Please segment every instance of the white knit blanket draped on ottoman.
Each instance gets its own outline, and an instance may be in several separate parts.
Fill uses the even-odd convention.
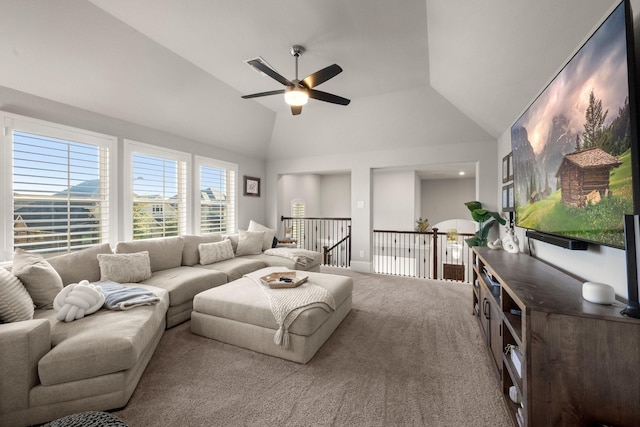
[[[260,280],[261,276],[253,273],[245,276],[253,280],[265,293],[268,298],[272,312],[279,327],[274,337],[274,342],[278,345],[285,349],[289,349],[290,345],[289,328],[301,313],[307,310],[318,307],[328,312],[334,311],[336,307],[334,298],[327,290],[309,281],[306,282],[301,285],[294,288],[290,288],[272,289]],[[286,268],[281,271],[289,271]]]

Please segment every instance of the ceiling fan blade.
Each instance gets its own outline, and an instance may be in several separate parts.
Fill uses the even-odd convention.
[[[347,106],[350,102],[350,100],[333,94],[312,89],[308,89],[309,97],[315,99],[327,102]]]
[[[286,91],[283,89],[279,90],[276,90],[265,92],[258,93],[246,95],[241,96],[241,98],[246,99],[274,95],[282,94]]]
[[[333,64],[310,75],[301,81],[306,87],[310,89],[321,84],[330,79],[334,77],[338,74],[343,71],[341,67],[336,64]]]
[[[260,71],[286,86],[293,85],[290,81],[275,71],[257,60],[252,60],[247,63]]]
[[[291,106],[291,109],[292,115],[297,115],[301,114],[302,108],[302,106]]]

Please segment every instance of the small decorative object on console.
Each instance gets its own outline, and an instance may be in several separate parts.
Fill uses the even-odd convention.
[[[505,347],[505,355],[510,355],[511,360],[519,376],[522,377],[522,354],[519,347],[510,344]]]
[[[509,396],[512,401],[517,404],[520,404],[521,402],[521,397],[519,392],[518,391],[516,386],[512,386],[510,387],[509,388]]]
[[[502,246],[504,250],[510,253],[515,254],[519,253],[520,249],[519,248],[519,243],[517,237],[515,236],[513,228],[508,228],[505,236],[502,240]]]
[[[613,287],[607,284],[595,282],[585,282],[582,286],[582,295],[584,299],[588,301],[593,303],[606,305],[610,305],[614,302],[615,298],[615,291]]]

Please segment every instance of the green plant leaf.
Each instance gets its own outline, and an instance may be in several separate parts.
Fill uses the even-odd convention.
[[[492,217],[502,225],[504,225],[506,224],[506,220],[497,212],[489,212],[490,216]]]
[[[482,240],[486,240],[488,236],[490,230],[495,223],[496,221],[492,219],[491,220],[484,224],[482,228],[478,231],[479,235]]]
[[[480,209],[482,208],[482,204],[478,201],[470,201],[465,203],[465,206],[472,212],[475,210]]]
[[[486,221],[491,218],[490,212],[485,209],[476,209],[472,211],[471,212],[472,218],[477,222],[482,222]]]
[[[475,236],[470,238],[465,239],[465,241],[469,247],[477,246],[481,246],[481,240],[479,237]]]

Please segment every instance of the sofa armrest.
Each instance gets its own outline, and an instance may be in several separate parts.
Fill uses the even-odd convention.
[[[0,379],[0,414],[11,412],[28,408],[29,404],[29,393],[32,388],[39,383],[38,372],[38,362],[51,348],[50,323],[44,319],[36,319],[5,324],[0,324]]]

